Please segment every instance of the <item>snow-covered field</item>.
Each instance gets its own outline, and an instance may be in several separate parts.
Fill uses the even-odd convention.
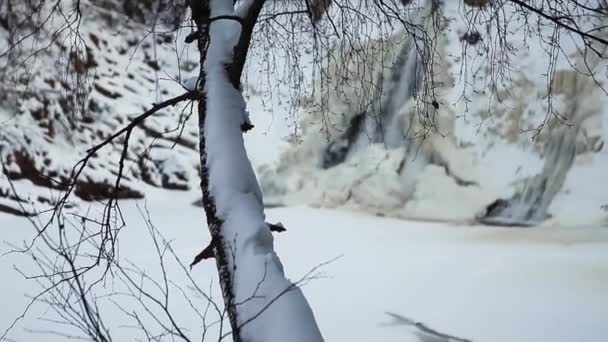
[[[282,221],[289,231],[275,236],[275,246],[289,276],[297,281],[315,266],[333,260],[319,269],[322,276],[307,283],[303,289],[315,313],[319,325],[327,341],[417,341],[411,327],[390,325],[394,320],[385,312],[391,312],[420,321],[440,331],[475,341],[534,341],[607,341],[608,334],[608,230],[596,227],[513,229],[417,222],[375,217],[348,211],[294,207],[267,210],[268,222]],[[198,197],[195,192],[188,194],[150,190],[146,204],[156,228],[172,243],[178,256],[186,263],[208,242],[208,235],[202,219],[202,210],[189,204]],[[26,293],[31,295],[38,289],[33,282],[24,280],[11,266],[17,265],[26,270],[32,262],[21,254],[0,257],[0,301],[2,305],[0,325],[3,329],[19,314],[27,303]],[[157,269],[155,254],[142,217],[133,200],[122,204],[127,224],[121,235],[121,260],[131,260],[144,270]],[[15,341],[65,341],[61,336],[32,334],[26,330],[63,330],[38,319],[45,309],[42,304],[20,322],[9,336]],[[1,214],[0,220],[3,241],[17,242],[32,236],[33,231],[25,219]],[[112,332],[122,341],[133,340],[137,330],[127,327],[123,315],[108,301],[101,308],[107,310]],[[213,281],[213,293],[219,294],[214,262],[205,262],[193,268],[192,275],[205,289]],[[177,311],[194,332],[200,326],[180,306]],[[173,280],[186,285],[184,278],[176,274]],[[3,244],[2,253],[10,248]]]

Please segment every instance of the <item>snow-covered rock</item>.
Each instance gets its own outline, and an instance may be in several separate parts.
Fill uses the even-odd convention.
[[[197,64],[197,53],[182,44],[181,31],[177,30],[161,14],[156,25],[139,22],[153,2],[109,1],[98,2],[80,1],[82,17],[78,31],[60,30],[65,21],[55,14],[42,32],[13,49],[8,29],[0,26],[0,51],[9,53],[0,62],[2,97],[0,104],[0,154],[6,169],[0,181],[0,196],[5,210],[19,211],[23,209],[14,199],[20,198],[28,211],[35,205],[54,203],[70,181],[74,165],[85,156],[88,149],[100,143],[153,105],[185,92],[178,80],[190,77]],[[143,182],[162,188],[185,190],[197,182],[197,132],[194,124],[185,124],[193,109],[185,103],[158,112],[134,129],[130,138],[120,190],[113,191],[125,137],[121,137],[94,154],[76,183],[74,194],[82,200],[100,200],[115,196],[122,198],[140,198],[144,196]],[[62,9],[74,19],[73,2],[61,2]],[[163,7],[161,12],[181,13],[178,7]],[[13,190],[8,179],[15,181]]]

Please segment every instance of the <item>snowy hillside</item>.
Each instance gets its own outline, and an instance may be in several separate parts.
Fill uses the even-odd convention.
[[[74,165],[85,156],[86,150],[101,142],[154,104],[185,92],[178,82],[198,71],[197,54],[190,51],[168,24],[159,20],[156,32],[149,32],[148,25],[138,21],[140,12],[128,6],[134,3],[112,1],[82,2],[82,23],[77,34],[66,34],[61,19],[33,38],[29,37],[19,49],[11,50],[9,30],[0,25],[0,49],[9,55],[1,59],[0,71],[3,75],[0,108],[0,156],[4,162],[8,178],[18,182],[15,194],[4,177],[0,182],[0,210],[11,212],[22,211],[16,202],[21,202],[28,209],[52,204],[66,187]],[[129,144],[124,181],[117,194],[118,198],[140,198],[144,196],[140,181],[162,188],[184,190],[190,189],[197,176],[196,148],[198,139],[195,124],[184,125],[191,113],[191,107],[182,105],[160,112],[133,131]],[[119,139],[92,157],[75,187],[75,196],[86,201],[102,200],[113,195],[113,186],[118,171],[123,142]],[[63,39],[50,39],[59,31]]]

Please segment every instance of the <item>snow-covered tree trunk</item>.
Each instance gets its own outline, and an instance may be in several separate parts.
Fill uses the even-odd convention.
[[[243,131],[250,127],[244,99],[239,88],[239,79],[247,50],[253,25],[251,11],[255,20],[263,2],[246,0],[236,11],[232,0],[212,0],[191,4],[194,19],[198,28],[198,47],[201,54],[201,97],[198,108],[199,112],[201,171],[201,187],[208,226],[212,237],[212,242],[209,248],[216,260],[225,304],[231,325],[233,340],[269,342],[277,341],[308,342],[323,341],[311,309],[301,290],[285,277],[282,265],[273,247],[273,237],[265,220],[262,194],[244,146]]]

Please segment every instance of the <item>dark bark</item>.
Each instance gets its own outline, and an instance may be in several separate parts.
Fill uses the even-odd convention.
[[[222,226],[223,222],[217,215],[215,201],[209,190],[209,172],[207,164],[206,142],[204,126],[207,113],[205,94],[200,97],[198,108],[199,130],[200,174],[201,180],[200,185],[203,198],[202,201],[208,227],[213,243],[208,246],[212,249],[206,251],[201,257],[201,260],[213,256],[216,262],[224,303],[231,327],[234,342],[243,342],[239,332],[237,309],[236,311],[235,298],[233,290],[233,277],[227,253],[228,247],[222,234]],[[201,51],[201,57],[205,56],[204,51]],[[196,260],[200,255],[200,253],[192,264],[196,264]],[[200,63],[203,65],[204,58]]]
[[[254,28],[258,17],[266,0],[258,0],[253,3],[249,9],[249,11],[244,19],[241,23],[242,27],[241,31],[241,35],[237,44],[234,50],[234,56],[233,63],[228,68],[228,73],[231,83],[236,89],[240,89],[240,81],[251,41]]]
[[[239,330],[237,313],[233,288],[233,277],[228,258],[226,245],[221,229],[223,222],[217,215],[215,201],[209,190],[209,170],[207,164],[207,144],[205,134],[205,120],[207,113],[206,94],[202,93],[199,99],[198,110],[199,132],[200,174],[201,179],[200,186],[202,194],[202,202],[212,243],[200,254],[196,257],[192,265],[205,258],[215,257],[225,308],[231,325],[233,342],[242,342],[242,338]],[[199,80],[204,83],[205,77],[204,67],[209,45],[209,38],[208,29],[210,12],[208,1],[191,1],[192,16],[197,28],[197,45],[200,55],[200,69]]]

